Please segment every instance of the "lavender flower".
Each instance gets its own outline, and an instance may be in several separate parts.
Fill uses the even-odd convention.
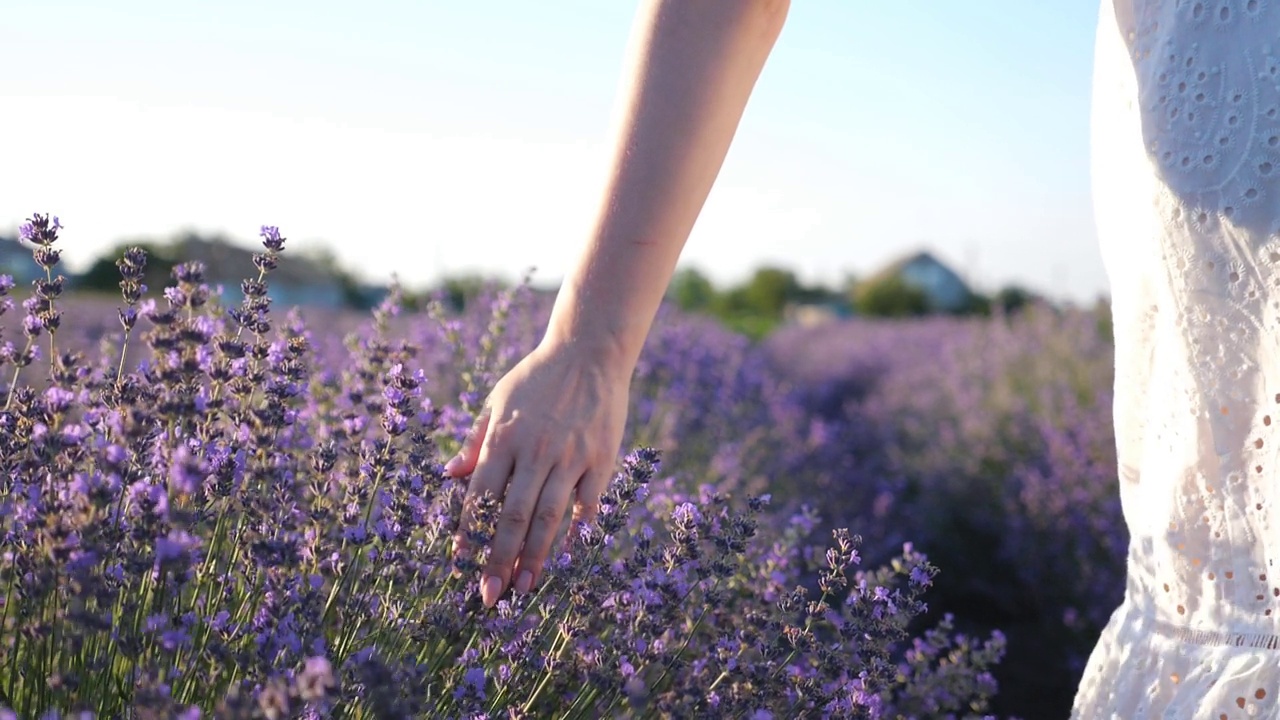
[[[143,283],[147,256],[133,247],[118,262],[124,308],[72,296],[51,276],[35,287],[24,318],[0,319],[18,339],[57,332],[62,348],[48,347],[53,372],[15,374],[0,421],[0,693],[22,718],[85,710],[99,717],[613,717],[824,717],[939,716],[986,712],[1004,642],[997,634],[958,633],[945,622],[926,623],[937,570],[915,547],[881,530],[901,518],[895,505],[877,515],[875,500],[898,481],[878,477],[847,497],[871,500],[842,517],[800,503],[852,466],[834,447],[855,435],[837,416],[820,421],[771,372],[761,351],[689,318],[665,316],[645,354],[628,446],[595,521],[570,528],[537,589],[485,609],[477,600],[478,577],[497,516],[497,498],[482,499],[470,527],[456,528],[465,489],[441,470],[495,379],[539,336],[546,312],[521,288],[486,290],[455,313],[439,301],[426,314],[412,311],[397,288],[368,320],[298,310],[280,319],[270,304],[270,281],[286,239],[265,225],[239,307],[222,309],[197,262],[175,265],[170,286],[151,295]],[[48,262],[61,224],[36,215],[22,234]],[[30,341],[3,352],[18,368],[39,361]],[[1065,462],[1080,437],[1044,431]],[[868,546],[838,523],[870,527]],[[473,552],[452,557],[458,534]]]

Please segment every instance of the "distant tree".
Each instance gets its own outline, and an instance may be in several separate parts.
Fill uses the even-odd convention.
[[[847,308],[848,304],[844,292],[819,285],[803,285],[793,272],[783,268],[767,266],[759,268],[746,280],[721,291],[717,290],[709,279],[696,268],[683,268],[674,274],[666,297],[683,310],[705,312],[714,316],[727,327],[754,339],[762,338],[783,323],[788,306],[799,303],[833,305]]]
[[[341,290],[344,305],[351,309],[363,311],[372,310],[381,300],[380,294],[363,284],[347,269],[340,264],[336,254],[332,248],[326,245],[312,245],[306,247],[302,254],[324,272],[336,279]]]
[[[506,287],[505,283],[476,274],[468,274],[445,278],[442,282],[442,286],[445,296],[445,301],[454,311],[461,312],[467,307],[468,303],[474,300],[482,293],[487,290]]]
[[[981,293],[976,292],[972,292],[967,303],[958,314],[966,315],[990,316],[993,306],[993,301],[991,297]]]
[[[1003,288],[996,293],[992,300],[992,305],[1002,309],[1006,312],[1014,312],[1039,299],[1037,295],[1028,289],[1015,285],[1011,285]]]
[[[147,264],[143,282],[152,290],[162,288],[168,283],[172,269],[176,263],[171,251],[152,242],[129,242],[118,244],[95,260],[85,272],[76,277],[74,285],[79,289],[103,292],[118,292],[121,277],[116,263],[129,247],[140,247],[147,253]]]
[[[669,286],[668,295],[677,306],[685,311],[703,311],[711,308],[716,299],[717,291],[712,282],[696,268],[682,268],[675,273]]]
[[[926,315],[929,311],[929,299],[923,290],[903,280],[900,276],[891,275],[863,282],[855,288],[853,301],[855,308],[860,314],[875,317],[908,317]]]
[[[1101,338],[1110,342],[1114,340],[1114,328],[1112,310],[1110,299],[1106,296],[1097,298],[1094,304],[1094,312],[1097,319],[1096,324],[1097,330]]]
[[[772,319],[781,319],[787,304],[797,298],[801,291],[801,286],[792,271],[771,267],[759,268],[746,283],[731,288],[717,298],[714,309],[721,315],[750,314]]]
[[[785,269],[766,267],[756,271],[748,285],[748,297],[753,309],[762,314],[772,317],[781,317],[788,303],[796,299],[801,295],[802,287],[794,273]]]
[[[105,257],[98,257],[87,270],[78,276],[75,283],[77,287],[88,290],[108,292],[120,281],[120,275],[113,261]]]

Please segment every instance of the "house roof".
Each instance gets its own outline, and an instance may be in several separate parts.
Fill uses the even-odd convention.
[[[942,268],[954,276],[958,280],[967,287],[962,277],[952,268],[927,250],[921,250],[906,255],[892,262],[867,278],[864,282],[875,282],[895,276],[901,273],[905,267],[918,263],[932,263]]]

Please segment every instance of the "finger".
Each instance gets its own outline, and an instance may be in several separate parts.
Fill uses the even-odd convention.
[[[475,420],[458,453],[448,461],[444,469],[446,474],[455,478],[467,475],[474,472],[487,431],[491,415],[489,406],[486,405]]]
[[[482,599],[487,607],[491,607],[510,584],[513,565],[523,546],[533,518],[533,514],[550,469],[525,457],[517,460],[497,522],[496,534],[492,544],[481,587]]]
[[[571,552],[573,548],[573,543],[579,534],[579,528],[582,523],[594,523],[596,514],[600,511],[600,493],[603,493],[609,479],[609,473],[588,473],[581,478],[575,489],[570,495],[573,501],[573,515],[568,522],[568,527],[564,532],[559,548],[560,552]],[[599,485],[598,492],[590,489]]]
[[[581,472],[569,471],[558,467],[552,470],[543,487],[532,516],[532,521],[517,564],[514,588],[517,593],[527,593],[540,579],[545,561],[556,536],[560,531],[570,500],[581,477]]]
[[[612,475],[611,469],[595,470],[587,473],[576,488],[573,521],[575,526],[580,522],[591,523],[595,520],[599,510],[599,501]]]
[[[574,500],[573,515],[563,540],[562,551],[568,552],[579,532],[578,528],[581,523],[589,524],[595,521],[599,510],[599,500],[613,474],[609,469],[588,472],[578,484],[573,496]]]
[[[487,493],[498,499],[502,498],[509,478],[514,467],[514,456],[501,447],[490,437],[480,451],[480,457],[476,464],[467,487],[455,541],[457,552],[467,555],[475,549],[465,535],[474,520],[475,503]]]

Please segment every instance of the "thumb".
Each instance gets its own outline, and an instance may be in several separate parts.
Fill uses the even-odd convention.
[[[480,412],[457,454],[447,462],[444,469],[446,474],[455,478],[471,474],[475,469],[490,419],[490,408],[486,405]]]

